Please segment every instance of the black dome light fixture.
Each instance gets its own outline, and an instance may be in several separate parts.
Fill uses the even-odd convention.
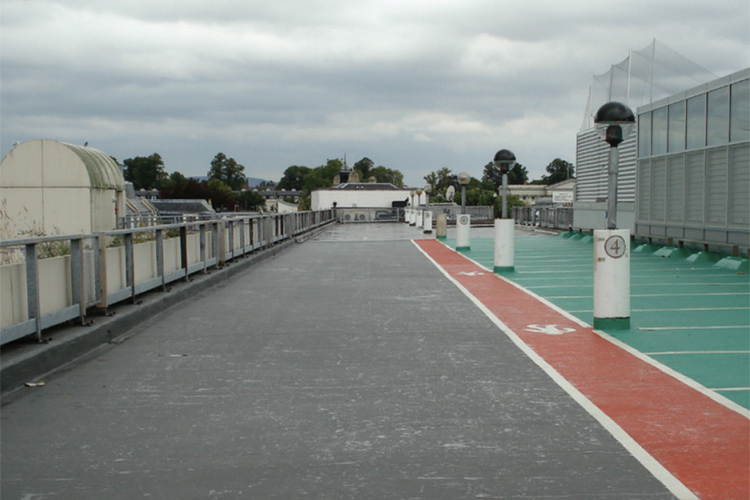
[[[461,210],[461,214],[466,214],[466,187],[470,181],[471,177],[468,172],[463,171],[458,174],[458,182],[462,189],[462,197]]]
[[[613,101],[600,106],[594,118],[595,126],[597,134],[610,145],[608,169],[607,229],[616,229],[617,195],[617,178],[619,167],[619,155],[618,146],[630,136],[636,124],[635,116],[632,110],[626,105],[619,102]]]
[[[506,174],[515,166],[516,160],[515,154],[506,149],[503,149],[498,151],[495,155],[494,160],[495,165],[500,169],[501,173]]]
[[[512,170],[516,163],[516,157],[510,150],[502,149],[495,154],[494,163],[500,171],[502,175],[502,218],[507,219],[507,211],[508,179],[507,174]]]
[[[596,128],[597,134],[608,143],[612,147],[616,147],[630,136],[635,126],[635,116],[632,110],[626,105],[616,101],[612,101],[605,104],[600,107],[595,116],[594,121]]]

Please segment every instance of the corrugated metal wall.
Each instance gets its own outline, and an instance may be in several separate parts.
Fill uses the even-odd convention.
[[[607,198],[607,170],[609,151],[609,145],[596,134],[596,130],[592,128],[581,132],[577,135],[576,171],[576,202],[591,202],[602,201]],[[635,170],[636,160],[636,130],[630,137],[618,147],[620,156],[618,179],[618,203],[635,201],[636,174]]]
[[[750,245],[750,144],[742,143],[686,153],[680,153],[640,160],[638,165],[636,234],[745,246]]]

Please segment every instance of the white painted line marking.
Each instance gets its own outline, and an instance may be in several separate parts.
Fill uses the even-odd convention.
[[[682,294],[631,294],[631,297],[694,297],[717,296],[737,296],[750,295],[750,293],[739,292],[737,293],[704,293]],[[571,299],[592,298],[592,295],[580,295],[576,296],[555,296],[550,298]]]
[[[743,388],[716,388],[712,390],[717,391],[722,391],[726,392],[735,391],[750,391],[750,387],[745,387]]]
[[[750,410],[718,394],[692,379],[676,371],[601,330],[593,329],[593,332],[602,338],[618,346],[632,355],[658,369],[729,409],[750,419]],[[575,323],[585,328],[592,328],[592,326],[546,299],[517,283],[500,275],[494,275],[498,278],[533,297]],[[490,271],[483,265],[466,256],[461,255],[481,268]],[[733,328],[742,329],[748,329],[747,325],[737,327],[721,327],[729,329]],[[740,295],[742,294],[720,293],[716,295]],[[445,244],[444,246],[454,252],[456,251]],[[446,276],[447,273],[435,264]],[[426,255],[424,251],[418,247],[421,252]],[[434,264],[435,262],[427,255]],[[675,330],[673,327],[668,330]]]
[[[566,392],[624,446],[633,457],[637,460],[658,480],[663,484],[677,497],[682,500],[698,500],[698,497],[673,475],[605,413],[589,400],[540,356],[525,343],[481,302],[439,265],[435,260],[413,241],[418,250],[451,282],[470,300],[536,364],[556,383]],[[511,281],[505,280],[514,285]]]
[[[739,325],[735,326],[681,326],[659,327],[639,327],[638,330],[645,331],[677,330],[712,330],[731,329],[735,329],[750,328],[750,325]]]
[[[668,351],[664,352],[649,352],[643,353],[650,356],[659,355],[680,355],[684,354],[688,355],[699,354],[750,354],[750,351]]]
[[[656,309],[631,309],[631,312],[667,312],[690,311],[709,311],[738,310],[742,311],[746,310],[750,310],[750,307],[732,307],[720,308],[678,308]],[[573,314],[586,313],[592,313],[593,309],[589,310],[574,310],[568,311]]]

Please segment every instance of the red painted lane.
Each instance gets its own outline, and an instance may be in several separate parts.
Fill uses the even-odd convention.
[[[616,423],[665,468],[701,499],[730,500],[750,500],[750,421],[744,416],[724,406],[594,333],[592,327],[584,328],[531,295],[490,273],[436,240],[414,241],[452,277],[461,284],[561,375]],[[555,324],[558,331],[569,329],[567,333],[554,335],[537,332],[540,328]]]

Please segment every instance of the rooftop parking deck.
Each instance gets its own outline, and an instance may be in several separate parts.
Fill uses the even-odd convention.
[[[2,407],[2,498],[102,498],[560,498],[745,498],[749,495],[748,411],[723,396],[741,392],[696,390],[696,384],[726,390],[727,378],[713,385],[708,378],[691,381],[654,366],[681,353],[714,350],[713,345],[684,346],[683,329],[653,330],[680,324],[651,321],[663,307],[647,297],[633,305],[633,329],[613,340],[584,326],[591,313],[586,297],[586,242],[517,230],[517,271],[509,277],[533,293],[492,274],[466,257],[481,263],[492,230],[477,230],[465,257],[405,224],[337,225],[148,320],[84,362],[44,379],[45,385],[31,388]],[[654,264],[641,273],[634,253],[634,296],[666,293],[655,285],[642,289],[635,279],[643,273],[653,279],[675,261],[644,254],[642,262]],[[680,274],[682,281],[719,283],[742,271],[721,269],[700,274]],[[720,350],[748,351],[739,333]],[[736,366],[720,361],[717,368],[740,374],[742,358]],[[728,290],[710,284],[712,292],[740,295],[742,286]],[[720,325],[741,328],[741,312]],[[618,339],[648,354],[640,358]],[[569,261],[553,263],[567,253]]]

